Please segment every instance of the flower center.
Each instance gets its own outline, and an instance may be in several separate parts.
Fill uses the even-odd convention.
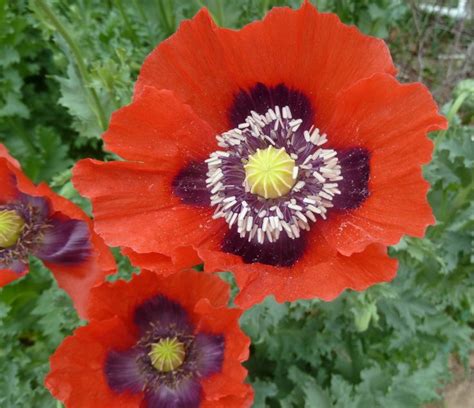
[[[343,179],[337,151],[323,147],[328,141],[326,134],[320,132],[316,126],[303,125],[302,118],[294,118],[288,106],[281,107],[275,106],[262,115],[252,111],[243,124],[216,136],[218,145],[226,150],[213,151],[206,161],[208,168],[206,186],[210,194],[211,205],[215,207],[214,218],[224,218],[230,228],[235,228],[240,237],[259,244],[266,242],[276,242],[283,233],[291,239],[299,239],[302,230],[308,230],[318,217],[325,219],[328,211],[333,206],[332,201],[334,196],[341,193],[338,183]]]
[[[15,245],[19,238],[24,227],[25,223],[22,217],[18,215],[16,211],[10,210],[2,210],[0,213],[0,248],[7,248]]]
[[[162,339],[157,343],[153,343],[151,346],[151,350],[148,355],[154,368],[161,372],[169,372],[179,368],[183,364],[185,357],[185,349],[184,344],[178,341],[176,337],[171,338],[166,338]]]
[[[259,149],[253,154],[249,156],[248,163],[244,166],[246,175],[245,179],[249,186],[251,193],[264,197],[265,199],[282,197],[288,193],[296,182],[296,174],[294,174],[295,162],[288,154],[283,147],[279,149],[270,146],[263,150]]]

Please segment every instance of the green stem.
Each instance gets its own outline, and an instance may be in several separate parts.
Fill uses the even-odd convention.
[[[132,2],[139,15],[142,20],[143,24],[147,27],[149,32],[151,33],[150,30],[149,23],[146,15],[138,0],[133,0]]]
[[[131,24],[124,7],[123,4],[122,0],[115,0],[118,9],[121,16],[124,21],[125,25],[127,28],[132,38],[135,43],[139,43],[139,40]]]
[[[217,8],[216,15],[217,21],[219,26],[224,26],[225,23],[224,18],[224,13],[222,0],[216,0],[217,4]]]
[[[165,27],[166,33],[167,35],[171,35],[174,31],[174,26],[172,20],[172,16],[170,16],[169,8],[169,4],[165,5],[163,1],[164,0],[159,0],[157,1],[158,5],[158,8],[162,23]]]
[[[101,128],[105,131],[107,124],[107,119],[105,113],[98,96],[94,89],[89,84],[89,75],[80,49],[58,17],[54,13],[52,9],[48,6],[44,0],[33,0],[33,3],[40,9],[66,42],[74,56],[81,80],[95,107],[94,112]]]
[[[170,1],[168,0],[166,4],[166,8],[167,14],[169,18],[170,26],[172,30],[172,32],[171,34],[175,32],[177,28],[176,25],[176,21],[175,12],[173,4],[173,1]]]
[[[447,115],[447,118],[450,123],[454,117],[454,116],[458,111],[464,102],[467,97],[469,96],[469,92],[462,92],[456,99],[450,109]]]
[[[263,16],[268,12],[269,6],[269,0],[263,0],[262,3],[262,16]]]
[[[140,3],[140,1],[136,0],[132,0],[132,2],[135,8],[138,12],[142,21],[142,23],[147,29],[150,43],[154,43],[156,40],[156,34],[152,29],[150,23],[144,10]]]
[[[469,95],[469,92],[462,92],[456,99],[451,106],[446,116],[447,116],[448,123],[451,124],[452,121],[454,117],[459,110],[466,99]],[[436,138],[435,142],[435,146],[436,148],[439,143],[441,139],[442,140],[446,134],[447,130],[444,130],[440,132]]]
[[[361,351],[362,345],[360,340],[356,341],[351,334],[349,335],[346,343],[347,345],[347,350],[351,359],[351,372],[352,380],[355,384],[360,381],[360,373],[362,370],[363,365],[361,361]]]

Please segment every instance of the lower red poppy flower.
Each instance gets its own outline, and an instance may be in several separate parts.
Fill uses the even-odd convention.
[[[159,277],[155,272],[143,271],[140,275],[135,275],[130,282],[107,283],[92,290],[91,303],[89,313],[91,320],[87,326],[77,329],[73,336],[66,339],[51,358],[51,370],[46,379],[46,385],[54,396],[65,403],[67,408],[145,407],[149,408],[246,407],[251,405],[253,394],[250,386],[243,383],[247,373],[240,363],[248,358],[249,339],[241,332],[238,323],[241,311],[225,308],[228,301],[228,285],[216,277],[192,271],[178,273],[166,278]]]
[[[110,245],[128,247],[134,263],[141,264],[158,252],[180,265],[204,261],[206,271],[230,270],[235,273],[240,292],[235,302],[246,308],[272,293],[280,301],[319,297],[329,301],[346,288],[360,289],[394,278],[397,263],[386,256],[386,246],[397,243],[404,233],[420,237],[434,220],[426,195],[429,185],[422,177],[421,166],[431,160],[432,144],[426,133],[447,126],[427,89],[421,84],[400,84],[394,77],[395,71],[386,44],[341,23],[335,15],[319,13],[308,1],[298,10],[280,8],[272,10],[265,19],[236,31],[217,27],[204,9],[194,19],[184,22],[176,34],[158,46],[145,61],[136,86],[133,102],[114,114],[104,138],[107,148],[123,157],[126,161],[104,163],[91,160],[81,161],[74,170],[74,182],[80,192],[92,200],[96,230]]]
[[[56,194],[45,184],[35,185],[23,174],[17,161],[10,156],[4,146],[0,145],[0,287],[28,273],[29,255],[37,256],[52,271],[59,284],[71,297],[80,315],[84,317],[90,288],[103,281],[106,275],[116,272],[115,261],[110,251],[99,236],[94,233],[90,220],[84,212],[72,203]]]

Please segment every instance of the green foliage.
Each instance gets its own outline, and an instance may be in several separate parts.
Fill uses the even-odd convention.
[[[456,86],[454,90],[454,97],[453,106],[450,108],[456,107],[455,105],[456,101],[458,105],[458,109],[462,109],[462,113],[466,114],[466,123],[470,120],[474,119],[474,79],[466,79],[459,82]]]
[[[444,110],[451,122],[451,130],[434,135],[436,148],[433,162],[424,170],[433,187],[429,195],[438,223],[429,229],[425,240],[406,238],[390,251],[400,260],[400,271],[393,283],[376,286],[363,293],[346,292],[333,302],[301,301],[290,304],[277,304],[270,298],[244,314],[241,324],[251,338],[250,380],[256,392],[255,407],[411,408],[439,398],[438,390],[449,378],[448,357],[453,355],[466,364],[472,348],[474,320],[474,160],[472,83],[472,78],[459,84]],[[74,190],[70,180],[72,163],[83,157],[110,158],[102,149],[100,137],[113,111],[129,102],[140,65],[151,49],[174,32],[182,19],[190,17],[203,5],[207,5],[218,24],[236,28],[261,17],[274,5],[300,6],[298,0],[179,1],[163,0],[108,1],[22,0],[11,2],[0,0],[0,142],[5,143],[33,180],[49,182],[55,190],[90,213],[90,204]],[[80,324],[67,297],[40,262],[33,260],[28,276],[0,290],[0,407],[54,407],[55,403],[43,386],[43,378],[48,369],[48,358],[64,337]],[[381,0],[316,0],[319,9],[337,13],[344,22],[356,24],[362,31],[387,39],[396,36],[395,43],[390,42],[395,59],[416,60],[410,40],[414,25],[409,12],[413,2]],[[438,85],[443,67],[432,62],[420,68],[433,85]],[[129,262],[116,251],[121,277],[129,278],[134,271]],[[431,43],[431,51],[436,56],[443,44]],[[222,274],[227,281],[233,282],[231,274]]]
[[[34,63],[24,64],[23,62],[26,58],[38,56],[35,50],[36,41],[32,43],[26,44],[25,40],[28,36],[28,19],[21,16],[15,15],[15,10],[8,5],[6,1],[0,1],[0,41],[2,45],[0,52],[0,117],[7,117],[18,116],[26,119],[30,114],[30,110],[22,100],[21,90],[24,84],[24,77],[34,74],[38,69],[38,65]]]
[[[0,293],[0,368],[2,375],[0,382],[0,406],[7,408],[25,407],[29,406],[42,407],[54,406],[50,396],[43,386],[43,379],[49,368],[49,357],[65,336],[78,326],[79,321],[66,294],[58,289],[49,271],[44,268],[39,261],[32,260],[31,271],[25,278],[2,289]]]
[[[63,135],[69,133],[69,119],[61,108],[56,105],[59,97],[58,86],[51,77],[56,73],[52,56],[44,45],[44,41],[36,27],[37,23],[29,11],[25,2],[10,2],[0,1],[0,55],[0,141],[8,146],[12,154],[20,160],[27,174],[35,181],[48,180],[55,174],[68,168],[73,162],[68,157],[70,143],[65,143]]]
[[[400,0],[360,0],[356,1],[350,0],[320,0],[315,2],[320,10],[333,12],[338,14],[342,21],[354,24],[363,32],[371,35],[383,38],[387,38],[390,34],[390,30],[405,17],[408,10],[406,3]]]

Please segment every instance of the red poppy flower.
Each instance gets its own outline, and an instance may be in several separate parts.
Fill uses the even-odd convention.
[[[428,90],[421,84],[402,85],[394,78],[395,70],[384,42],[361,34],[356,28],[345,26],[334,14],[321,14],[307,1],[300,9],[274,8],[263,21],[252,23],[238,31],[216,27],[206,10],[182,24],[176,34],[158,46],[146,60],[140,74],[132,103],[114,114],[104,138],[107,148],[128,161],[103,163],[91,160],[83,161],[75,169],[74,183],[82,194],[92,199],[97,231],[111,245],[128,247],[144,261],[149,254],[159,252],[179,263],[203,260],[207,271],[233,270],[241,291],[235,301],[245,308],[273,293],[279,301],[318,297],[330,301],[345,288],[361,290],[375,283],[393,279],[397,263],[386,256],[386,246],[397,243],[403,234],[421,236],[434,219],[426,198],[428,186],[421,173],[421,165],[431,160],[432,145],[426,132],[446,127]]]
[[[240,363],[248,358],[249,340],[241,331],[237,323],[242,311],[226,308],[229,297],[228,285],[217,277],[193,271],[179,272],[165,278],[148,271],[143,271],[129,282],[106,283],[92,290],[89,314],[91,320],[87,326],[77,329],[73,336],[66,339],[51,358],[51,370],[46,379],[46,386],[56,398],[65,402],[67,408],[154,407],[184,408],[203,407],[240,408],[250,406],[253,396],[251,387],[243,382],[247,373]]]
[[[41,259],[52,272],[58,283],[71,297],[80,315],[84,317],[90,288],[103,281],[105,276],[115,272],[115,262],[111,253],[100,237],[93,232],[92,225],[87,215],[71,202],[56,194],[45,184],[35,185],[23,174],[17,161],[10,156],[4,146],[0,144],[0,286],[3,286],[19,278],[28,272],[28,256],[33,255]]]

